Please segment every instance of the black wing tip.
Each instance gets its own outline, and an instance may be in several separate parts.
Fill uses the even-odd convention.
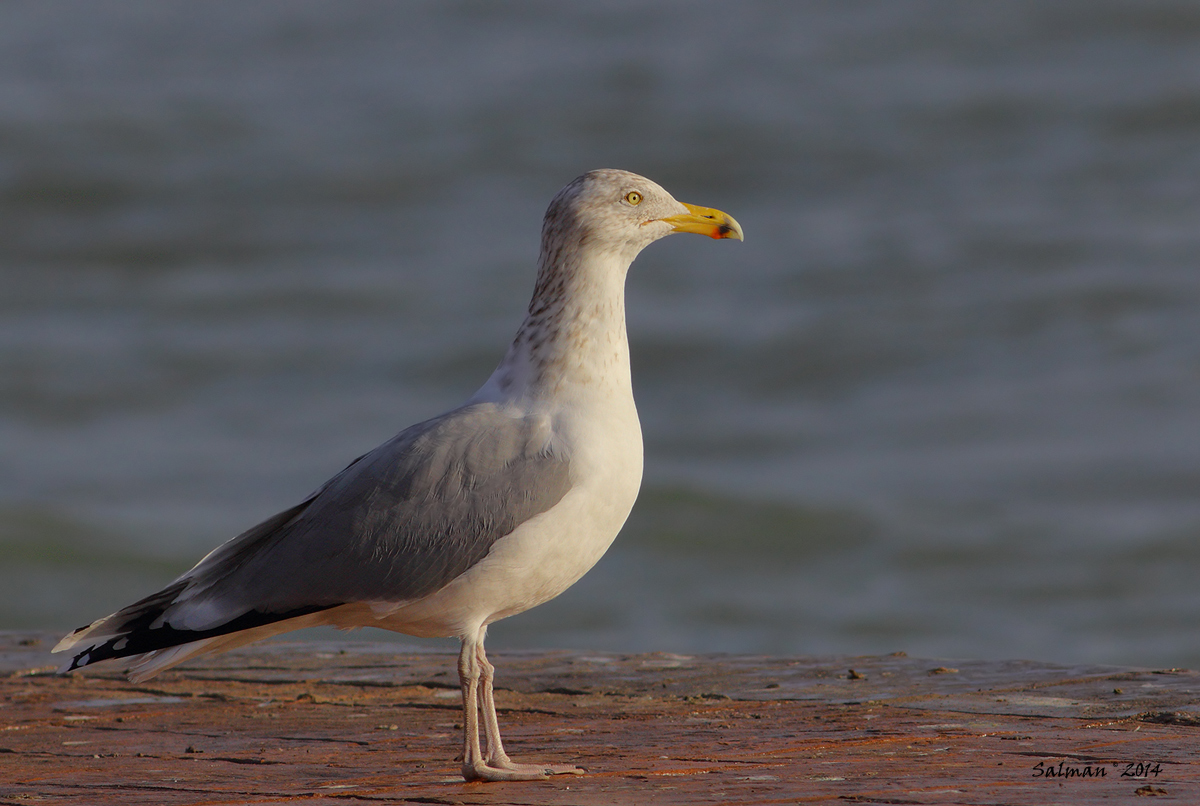
[[[157,627],[150,627],[135,623],[130,624],[125,632],[77,652],[71,660],[59,673],[66,674],[79,668],[103,661],[124,658],[175,647],[207,639],[235,633],[337,607],[339,604],[311,605],[280,613],[248,611],[216,627],[201,630],[179,629],[167,623]]]
[[[57,676],[68,676],[74,671],[95,662],[90,657],[93,648],[90,647],[76,655],[65,665],[56,671]]]

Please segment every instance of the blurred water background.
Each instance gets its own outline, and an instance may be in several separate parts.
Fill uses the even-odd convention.
[[[647,452],[644,492],[621,538],[587,578],[554,602],[493,627],[491,646],[774,653],[876,653],[1156,665],[1200,665],[1200,6],[1187,0],[756,2],[125,2],[40,2],[0,5],[0,628],[72,629],[160,587],[222,540],[285,507],[393,432],[463,401],[491,371],[525,311],[544,206],[561,185],[591,167],[623,167],[653,177],[682,199],[730,211],[746,228],[744,245],[683,236],[650,247],[629,275],[628,323]]]

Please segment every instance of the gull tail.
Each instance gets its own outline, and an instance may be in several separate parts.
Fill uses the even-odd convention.
[[[221,590],[221,583],[256,556],[311,500],[273,517],[213,551],[189,571],[163,589],[65,636],[52,651],[73,653],[70,659],[59,670],[60,675],[103,660],[128,659],[130,664],[129,679],[138,683],[197,655],[228,649],[295,629],[327,623],[321,614],[337,604],[310,604],[291,607],[265,606],[245,590]]]
[[[63,638],[52,651],[56,653],[71,651],[73,656],[58,671],[63,674],[88,665],[108,660],[129,659],[128,677],[133,682],[142,682],[195,656],[229,649],[267,637],[296,629],[326,623],[320,615],[328,606],[311,606],[283,613],[245,612],[218,625],[205,629],[177,629],[164,620],[167,614],[186,597],[187,580],[180,580],[168,587],[113,614],[75,631]]]

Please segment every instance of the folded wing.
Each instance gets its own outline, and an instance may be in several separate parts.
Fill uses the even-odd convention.
[[[166,588],[65,637],[54,650],[74,652],[64,671],[107,659],[129,657],[195,644],[194,651],[173,652],[171,663],[154,663],[154,672],[199,652],[245,642],[220,639],[244,631],[266,634],[265,627],[289,620],[306,627],[303,617],[353,602],[412,602],[437,591],[485,557],[493,544],[525,521],[553,507],[569,490],[569,458],[558,446],[548,417],[522,414],[484,403],[464,407],[411,427],[351,464],[306,500],[223,544]]]

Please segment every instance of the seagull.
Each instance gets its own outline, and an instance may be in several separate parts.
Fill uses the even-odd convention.
[[[329,625],[347,629],[370,626],[416,636],[457,637],[462,642],[458,662],[464,713],[463,777],[468,781],[535,780],[554,774],[583,774],[575,765],[515,764],[503,749],[495,707],[492,667],[483,648],[488,625],[546,602],[579,580],[609,548],[635,504],[643,472],[643,443],[632,388],[624,305],[627,270],[644,247],[671,233],[686,232],[742,240],[742,227],[725,212],[678,202],[658,184],[630,172],[601,168],[574,179],[553,198],[544,219],[536,286],[524,320],[495,372],[462,406],[408,428],[346,467],[307,498],[219,546],[167,587],[64,637],[52,651],[73,653],[61,673],[106,660],[127,659],[129,680],[139,683],[186,660],[301,628]]]

